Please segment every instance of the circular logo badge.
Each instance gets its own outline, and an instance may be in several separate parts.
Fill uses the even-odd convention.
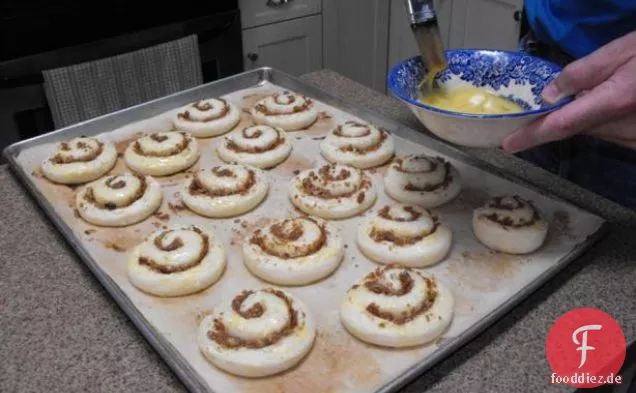
[[[552,327],[548,335],[546,345],[546,354],[548,362],[553,372],[551,376],[551,383],[558,384],[565,384],[578,388],[591,388],[607,384],[618,384],[622,382],[618,373],[623,364],[626,354],[626,343],[623,331],[617,321],[607,314],[594,308],[580,308],[568,312],[559,318]]]

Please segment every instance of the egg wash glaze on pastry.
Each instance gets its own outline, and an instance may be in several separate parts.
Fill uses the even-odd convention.
[[[251,110],[252,117],[257,124],[264,124],[280,128],[286,131],[297,131],[308,127],[314,123],[318,118],[318,114],[315,109],[313,101],[309,98],[289,91],[285,91],[280,93],[276,93],[264,98],[256,103]]]
[[[269,287],[260,289],[247,289],[239,292],[231,299],[223,302],[199,324],[198,344],[203,355],[216,367],[229,373],[245,377],[261,377],[273,375],[289,369],[299,363],[311,349],[316,336],[315,322],[307,306],[300,300],[284,290]]]
[[[227,163],[239,163],[259,168],[265,169],[273,167],[284,161],[288,157],[292,150],[292,145],[286,132],[282,129],[264,125],[255,125],[235,131],[221,141],[217,149],[218,154],[221,159]]]
[[[186,180],[181,191],[181,199],[188,208],[200,215],[215,218],[222,218],[240,215],[256,208],[265,198],[268,192],[269,184],[265,173],[260,169],[240,164],[225,164],[206,169],[198,170],[191,178]]]
[[[75,206],[80,216],[88,222],[98,226],[117,227],[132,225],[144,220],[154,213],[161,205],[163,198],[161,187],[155,179],[148,176],[127,173],[103,177],[86,185],[77,192],[75,199]]]
[[[78,137],[57,144],[55,151],[51,155],[51,156],[42,162],[41,169],[44,176],[48,179],[56,183],[65,184],[80,184],[95,180],[110,171],[116,163],[117,157],[117,152],[112,142],[89,137]]]
[[[363,341],[380,346],[397,348],[421,345],[434,341],[442,335],[452,320],[454,312],[454,297],[447,286],[430,274],[397,265],[385,265],[366,275],[356,284],[349,289],[341,303],[340,316],[344,327],[354,336]]]
[[[434,215],[428,210],[415,205],[396,204],[383,206],[378,212],[362,222],[358,228],[357,242],[362,253],[372,260],[384,264],[397,263],[411,267],[425,267],[441,261],[449,252],[452,242],[452,232],[448,226],[440,222],[438,217]]]
[[[150,294],[163,297],[187,295],[198,292],[209,287],[221,277],[226,265],[226,253],[222,244],[212,231],[203,229],[193,225],[174,225],[164,229],[158,230],[153,233],[143,242],[134,248],[129,256],[127,267],[128,276],[132,284],[139,289]]]
[[[344,243],[334,226],[316,217],[299,218],[279,220],[271,224],[260,227],[250,234],[243,244],[244,263],[252,273],[264,280],[274,284],[285,285],[305,285],[319,280],[327,276],[337,269],[344,255]]]
[[[380,129],[370,124],[366,124],[354,121],[347,121],[329,132],[325,139],[320,144],[320,148],[323,155],[327,160],[333,163],[339,163],[363,169],[369,168],[381,165],[388,161],[394,155],[395,149],[395,142],[389,132],[383,129]]]
[[[475,209],[472,222],[473,232],[480,242],[491,249],[502,252],[514,254],[523,254],[530,253],[538,249],[544,243],[548,230],[549,225],[532,202],[516,195],[499,197],[495,197],[482,207]]]
[[[217,136],[228,132],[234,128],[240,121],[240,110],[233,104],[222,98],[209,98],[192,103],[182,108],[173,118],[173,123],[176,129],[182,131],[186,132],[195,137],[202,138]]]
[[[185,132],[170,131],[166,132],[159,132],[144,136],[129,144],[124,153],[124,158],[127,166],[137,173],[155,176],[166,176],[180,172],[192,166],[199,159],[199,146],[195,138]]]
[[[425,154],[411,154],[396,160],[390,165],[384,178],[385,190],[389,197],[399,202],[418,205],[427,208],[434,208],[445,204],[457,197],[461,191],[462,187],[459,172],[451,163],[440,157],[432,157]]]
[[[359,169],[340,164],[326,164],[317,168],[305,170],[293,177],[290,183],[290,199],[295,206],[307,214],[325,219],[341,219],[358,215],[371,207],[377,198],[377,192],[370,176]]]

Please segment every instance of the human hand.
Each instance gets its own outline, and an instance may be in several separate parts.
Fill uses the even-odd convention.
[[[521,151],[548,142],[564,139],[579,133],[593,136],[636,149],[636,31],[613,41],[589,55],[566,66],[560,75],[542,91],[543,99],[548,102],[555,102],[567,96],[576,95],[576,99],[567,105],[523,127],[507,137],[503,143],[504,150],[512,153]]]

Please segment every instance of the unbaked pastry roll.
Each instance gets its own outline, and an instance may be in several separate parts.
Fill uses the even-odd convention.
[[[514,254],[521,254],[530,253],[538,249],[543,244],[547,234],[549,225],[531,201],[522,198],[516,195],[494,198],[482,207],[475,209],[472,222],[474,234],[482,244],[496,251]]]
[[[209,287],[219,279],[226,267],[226,253],[222,244],[213,232],[191,225],[176,225],[167,228],[155,231],[143,242],[134,248],[128,257],[127,272],[131,283],[140,290],[153,295],[163,297],[183,296],[198,292]]]
[[[368,274],[348,291],[341,304],[340,315],[344,327],[354,336],[363,341],[380,346],[389,347],[408,347],[429,343],[440,337],[451,322],[454,312],[454,298],[449,288],[433,276],[426,273],[394,265],[386,265]]]
[[[142,221],[154,213],[161,205],[163,197],[159,183],[153,177],[127,173],[103,177],[85,186],[76,193],[75,204],[76,208],[81,217],[88,222],[100,226],[117,227],[130,225]]]
[[[378,128],[371,124],[365,124],[354,121],[348,121],[334,128],[320,144],[321,151],[324,157],[330,162],[343,164],[363,169],[369,168],[381,165],[391,159],[395,151],[395,145],[393,137],[385,130]]]
[[[258,228],[243,242],[244,263],[252,273],[268,282],[281,285],[305,285],[319,280],[327,276],[337,269],[344,255],[344,243],[337,230],[328,223],[317,218],[308,217],[302,218],[279,220],[271,224]]]
[[[178,113],[174,115],[173,122],[176,129],[190,134],[195,137],[202,138],[217,136],[228,132],[234,128],[240,121],[240,110],[233,104],[222,98],[211,98],[198,101],[190,104],[182,108]]]
[[[302,211],[310,215],[320,217],[324,219],[341,219],[350,217],[360,214],[372,206],[376,199],[377,193],[370,176],[359,169],[339,164],[326,164],[320,167],[303,171],[291,179],[290,188],[290,196],[292,203]]]
[[[269,186],[265,173],[260,169],[246,166],[241,164],[226,164],[207,169],[203,169],[194,174],[192,178],[187,180],[181,192],[181,197],[185,205],[199,215],[215,218],[222,218],[240,215],[252,210],[261,203],[267,194]]]
[[[190,167],[198,160],[200,152],[198,144],[195,138],[185,132],[167,131],[169,132],[159,132],[144,136],[129,145],[125,151],[124,156],[127,166],[137,173],[154,176],[164,176],[173,174],[184,170]]]
[[[256,123],[269,125],[273,127],[278,127],[288,131],[294,131],[303,129],[311,125],[317,120],[318,114],[315,109],[313,102],[310,98],[289,91],[285,91],[280,93],[276,93],[257,102],[251,110],[252,117]]]
[[[218,154],[221,159],[228,163],[240,163],[255,167],[264,169],[273,167],[284,161],[290,155],[292,148],[292,144],[284,130],[265,125],[255,125],[234,132],[222,140],[217,149]]]
[[[378,212],[365,221],[358,227],[357,242],[360,249],[367,257],[379,263],[387,264],[395,262],[410,267],[423,267],[431,265],[443,259],[449,252],[452,242],[452,234],[450,228],[428,210],[415,205],[397,204],[383,206]]]
[[[399,202],[418,205],[428,208],[433,208],[444,204],[455,198],[461,192],[461,182],[459,173],[454,166],[441,157],[433,157],[423,154],[412,154],[396,160],[389,168],[384,178],[385,190],[390,197]]]
[[[42,162],[41,169],[44,176],[54,182],[62,184],[80,184],[95,180],[105,174],[112,169],[116,162],[117,158],[117,152],[112,142],[90,137],[77,137],[61,143],[57,144],[55,152],[48,158]]]
[[[212,364],[224,371],[244,377],[261,377],[273,375],[291,368],[300,362],[311,349],[316,335],[315,323],[308,307],[301,301],[283,290],[271,288],[265,288],[257,290],[243,290],[228,301],[220,305],[200,323],[198,335],[198,344],[201,351]]]

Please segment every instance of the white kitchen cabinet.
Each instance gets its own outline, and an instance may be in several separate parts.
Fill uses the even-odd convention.
[[[450,35],[454,37],[450,46],[469,48],[483,48],[507,50],[514,50],[518,47],[520,22],[515,19],[515,12],[523,10],[523,0],[452,0],[458,4],[454,4],[452,20],[453,30]]]
[[[523,0],[434,0],[441,34],[444,45],[448,48],[483,48],[507,50],[515,50],[518,44],[520,23],[515,18],[515,12],[523,10]],[[404,59],[419,54],[418,49],[407,21],[404,0],[391,0],[390,30],[388,63],[390,67]]]
[[[245,66],[246,70],[267,66],[289,73],[296,76],[323,68],[323,62],[322,49],[323,45],[322,24],[322,18],[319,14],[243,30],[243,49]]]
[[[387,66],[387,57],[389,22],[389,2],[385,0],[323,0],[324,36],[325,67],[333,70],[360,83],[380,91],[385,91]]]

